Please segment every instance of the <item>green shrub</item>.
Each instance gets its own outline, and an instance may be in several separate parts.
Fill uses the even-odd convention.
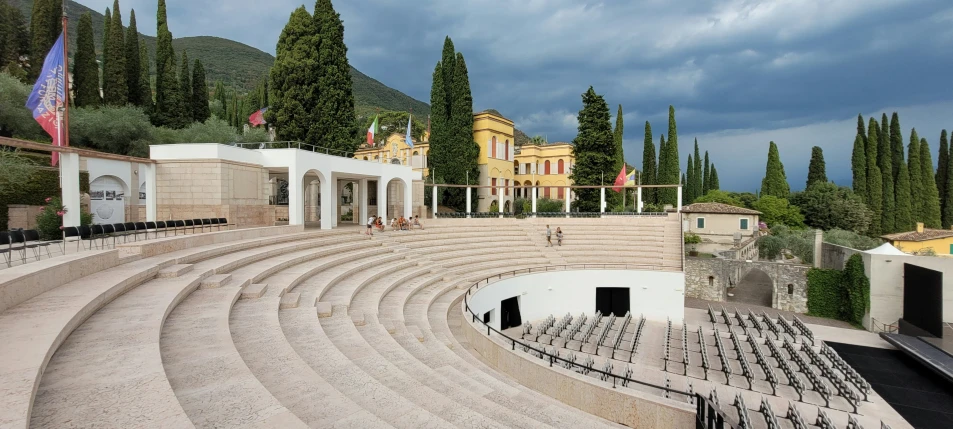
[[[32,87],[21,82],[16,78],[4,72],[0,72],[0,136],[4,136],[44,142],[50,142],[51,138],[39,125],[34,119],[30,110],[24,107],[28,96],[32,91]]]
[[[63,206],[60,197],[47,197],[46,204],[42,212],[36,217],[37,223],[37,229],[42,240],[54,240],[62,237],[62,232],[63,216],[68,210]],[[92,213],[80,213],[81,225],[90,225],[92,222]]]
[[[846,295],[845,290],[842,286],[843,274],[840,270],[811,268],[807,273],[808,287],[808,315],[836,319],[840,320],[845,311]]]
[[[846,289],[846,293],[849,304],[844,320],[851,322],[857,325],[862,324],[863,317],[869,309],[870,299],[870,286],[869,279],[866,277],[864,264],[861,255],[855,253],[848,259],[843,272],[843,284]]]
[[[26,181],[14,183],[9,186],[0,186],[0,230],[8,230],[8,204],[20,204],[37,206],[46,204],[45,199],[51,196],[59,197],[61,193],[59,182],[59,174],[57,169],[47,167],[49,162],[49,157],[38,157],[35,162],[41,162],[46,165],[39,165],[33,169]],[[80,193],[89,193],[89,174],[83,170],[80,174]]]
[[[538,198],[537,201],[537,212],[565,212],[565,201],[561,200],[546,198]]]
[[[70,110],[70,145],[88,147],[107,152],[124,155],[131,155],[142,152],[143,142],[154,142],[154,133],[155,128],[150,122],[148,117],[140,108],[128,106],[117,107],[113,106],[104,106],[95,108],[75,108]]]
[[[855,232],[838,229],[829,230],[824,232],[824,242],[860,250],[867,250],[875,248],[883,244],[882,240],[878,238],[874,238],[862,235]]]

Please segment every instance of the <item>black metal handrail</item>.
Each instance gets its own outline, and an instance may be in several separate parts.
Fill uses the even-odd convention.
[[[724,429],[726,428],[735,429],[736,426],[729,420],[724,412],[717,406],[700,394],[695,394],[696,414],[696,429]]]
[[[657,267],[645,265],[623,264],[569,264],[565,265],[546,266],[516,270],[505,272],[479,280],[469,287],[464,297],[465,308],[471,315],[473,322],[478,322],[486,326],[488,337],[493,331],[511,342],[513,351],[518,344],[525,349],[529,349],[548,358],[551,368],[555,362],[567,363],[575,367],[583,368],[587,370],[613,379],[613,388],[616,388],[616,384],[621,381],[658,389],[671,393],[682,395],[689,399],[693,397],[693,393],[683,391],[621,376],[572,361],[551,354],[544,350],[541,350],[507,335],[501,331],[494,328],[477,316],[469,306],[467,297],[473,293],[474,288],[479,289],[479,285],[485,281],[487,286],[492,279],[502,280],[503,275],[510,274],[514,277],[521,272],[527,274],[535,272],[559,271],[561,270],[548,269],[558,267],[569,268],[584,267],[581,269],[596,269],[596,267],[603,267],[600,269],[608,269],[620,267],[637,267],[658,270]]]

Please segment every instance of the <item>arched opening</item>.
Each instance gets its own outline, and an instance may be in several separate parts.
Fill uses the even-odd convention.
[[[787,287],[787,292],[789,295],[793,295],[794,291],[794,285],[792,284],[788,284]]]
[[[405,213],[411,213],[407,205],[412,204],[411,200],[412,196],[408,195],[404,181],[398,178],[394,178],[387,183],[387,214],[386,218],[388,221],[384,223],[389,226],[389,221],[396,218],[401,216],[405,216]]]
[[[497,158],[497,147],[496,149],[497,144],[497,140],[495,136],[491,138],[491,157],[493,158]]]
[[[544,173],[545,175],[549,175],[550,173],[551,164],[549,160],[546,160],[544,164]]]
[[[558,174],[562,175],[563,173],[564,175],[564,160],[560,159],[557,164]]]
[[[128,188],[124,181],[117,177],[108,175],[99,177],[90,182],[90,209],[93,215],[93,222],[96,224],[105,224],[125,222],[125,202],[128,192]]]
[[[713,276],[709,276],[708,279],[708,284],[709,288],[713,288],[714,286],[714,278]]]
[[[769,275],[760,269],[754,268],[742,277],[738,283],[729,288],[729,293],[726,301],[769,307],[773,307],[773,292],[774,294],[773,282]]]
[[[508,199],[504,204],[504,212],[506,213],[510,213],[511,211],[511,203]]]
[[[367,161],[369,159],[367,158],[369,157],[365,156],[364,155],[363,160]]]
[[[314,226],[321,221],[321,205],[322,201],[321,186],[322,175],[316,170],[310,170],[305,173],[302,179],[301,189],[304,215],[302,220],[306,226]],[[288,191],[285,187],[285,197],[287,200]],[[287,181],[285,185],[287,188]]]

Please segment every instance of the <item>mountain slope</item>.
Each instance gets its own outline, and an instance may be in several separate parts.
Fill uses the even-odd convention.
[[[270,54],[250,46],[231,40],[212,36],[174,38],[173,45],[178,55],[185,49],[191,60],[198,59],[202,61],[210,84],[220,80],[228,85],[246,91],[254,88],[256,84],[268,71],[274,61],[274,57]],[[430,110],[429,105],[387,86],[352,67],[353,91],[358,115],[367,114],[377,109],[385,110],[406,111],[412,109],[417,114],[429,114]],[[67,1],[67,14],[69,19],[70,51],[75,52],[75,43],[79,18],[84,12],[90,12],[92,17],[94,38],[98,53],[101,53],[104,16],[101,11],[96,11],[74,1]],[[32,10],[33,0],[6,0],[11,4],[19,8],[29,21]],[[154,58],[156,37],[141,35],[147,47],[150,57]],[[122,9],[123,21],[128,24],[129,9]],[[156,13],[152,11],[136,11],[139,13]]]

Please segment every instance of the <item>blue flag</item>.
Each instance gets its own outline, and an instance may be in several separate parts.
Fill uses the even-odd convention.
[[[411,120],[411,116],[409,116],[408,121],[407,129],[405,139],[405,141],[408,146],[411,150],[414,146],[411,135],[412,125]]]
[[[26,105],[32,112],[34,118],[40,125],[52,138],[53,146],[68,146],[61,131],[61,121],[58,113],[59,107],[64,107],[66,102],[65,89],[63,35],[61,34],[46,57],[32,92],[29,96]],[[53,151],[52,162],[55,166],[58,159],[58,153]]]

